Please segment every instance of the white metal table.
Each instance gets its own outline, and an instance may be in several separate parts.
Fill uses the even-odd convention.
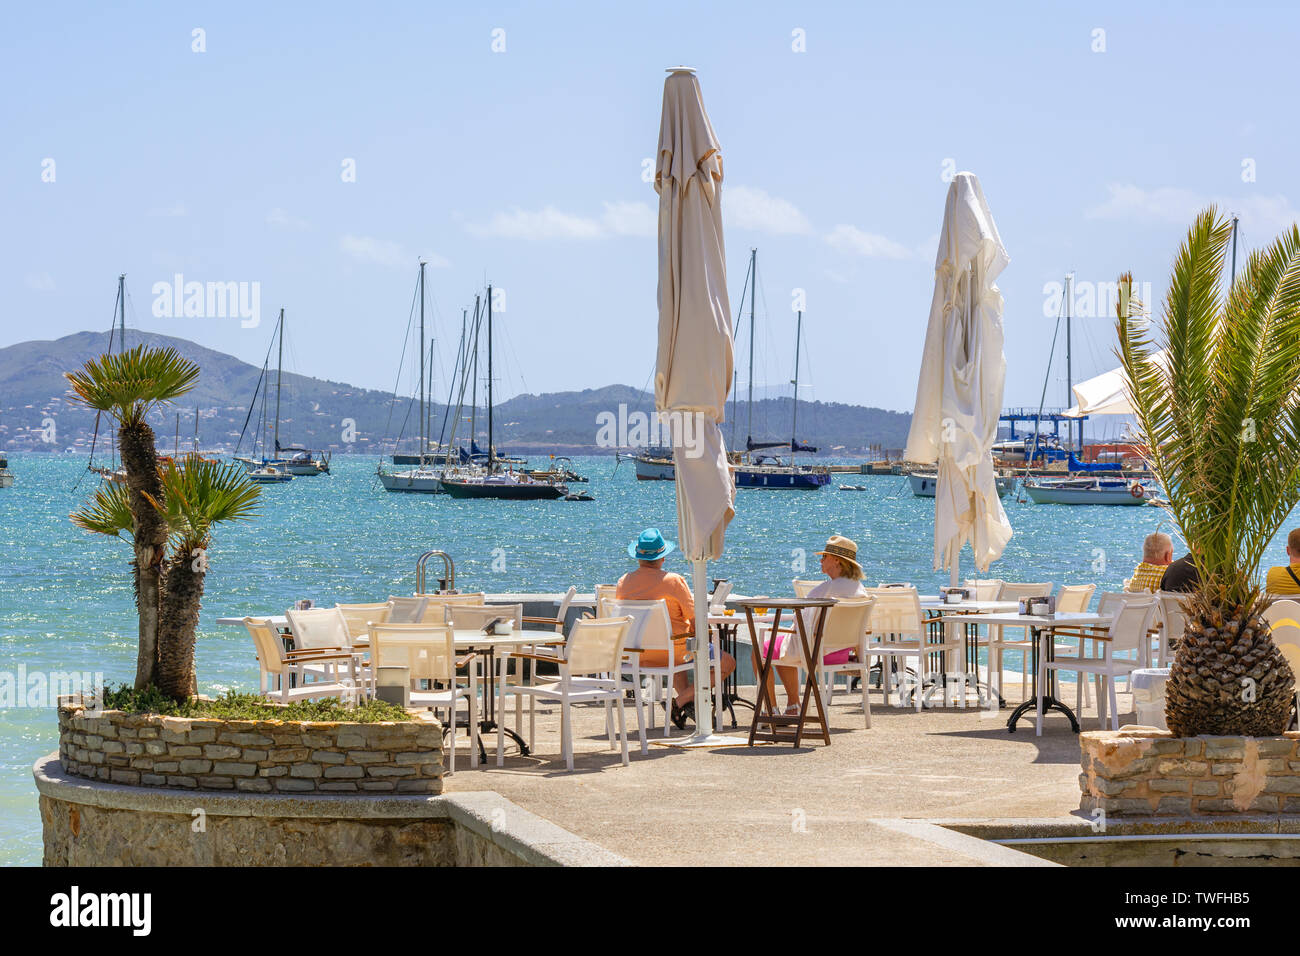
[[[1113,620],[1112,616],[1085,612],[1057,612],[1049,615],[992,614],[981,617],[981,622],[992,625],[1025,627],[1030,631],[1033,651],[1033,691],[1030,698],[1020,704],[1012,713],[1007,722],[1008,732],[1014,732],[1019,719],[1030,710],[1039,707],[1040,697],[1042,710],[1058,710],[1067,716],[1074,732],[1079,733],[1079,723],[1073,711],[1055,696],[1050,681],[1041,681],[1039,675],[1040,654],[1050,661],[1055,659],[1055,632],[1058,628],[1109,627]],[[1041,728],[1036,732],[1041,735]]]

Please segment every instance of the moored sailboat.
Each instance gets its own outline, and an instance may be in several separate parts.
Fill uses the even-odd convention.
[[[487,378],[487,404],[488,426],[487,459],[481,471],[455,474],[445,471],[441,479],[442,489],[453,498],[460,499],[541,500],[562,498],[569,494],[567,484],[548,478],[534,477],[512,468],[504,468],[497,456],[494,442],[493,391],[493,293],[489,284],[486,300],[488,373]]]
[[[290,480],[295,477],[313,476],[329,473],[330,454],[326,451],[317,452],[301,446],[282,446],[279,439],[283,385],[283,365],[285,310],[281,307],[272,343],[278,343],[276,392],[271,441],[268,448],[265,438],[266,418],[266,394],[269,390],[269,350],[245,423],[246,430],[260,391],[262,396],[262,423],[259,429],[263,448],[261,456],[257,455],[257,440],[251,457],[239,457],[238,450],[245,434],[241,431],[233,460],[244,465],[250,478],[261,483],[272,483]]]
[[[752,249],[749,274],[750,284],[750,326],[748,404],[749,425],[745,451],[732,469],[737,488],[817,490],[830,484],[830,472],[826,467],[795,464],[794,456],[799,452],[816,453],[817,448],[799,442],[796,435],[797,424],[799,355],[802,319],[802,310],[798,315],[796,334],[795,369],[791,432],[792,436],[789,442],[754,442],[752,435],[753,401],[753,374],[756,274],[756,249]],[[788,446],[790,450],[789,462],[782,461],[776,454],[752,456],[753,452],[766,449],[783,448]]]
[[[420,259],[419,266],[418,293],[420,305],[419,312],[419,364],[420,369],[418,392],[419,428],[419,453],[413,467],[400,470],[385,471],[381,462],[377,470],[377,476],[383,488],[390,492],[425,494],[436,494],[443,491],[441,483],[441,469],[435,468],[431,457],[425,454],[429,446],[426,394],[431,388],[426,388],[424,347],[425,341],[425,279],[426,261]]]

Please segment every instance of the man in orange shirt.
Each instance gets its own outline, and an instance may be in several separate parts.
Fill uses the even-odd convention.
[[[669,614],[673,638],[673,662],[677,663],[685,659],[687,638],[693,635],[694,595],[682,575],[663,571],[664,558],[675,549],[675,543],[665,540],[658,528],[648,528],[628,546],[628,555],[639,562],[638,568],[624,575],[617,583],[615,597],[620,600],[664,600]],[[689,684],[685,671],[674,675],[675,698],[672,712],[674,721],[680,729],[688,717],[693,717],[694,687]],[[648,651],[641,653],[640,664],[645,667],[665,667],[668,663],[668,651]],[[723,653],[722,672],[724,680],[735,668],[734,656]]]

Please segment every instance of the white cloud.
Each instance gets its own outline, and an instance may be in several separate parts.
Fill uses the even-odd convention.
[[[740,185],[723,190],[723,214],[730,226],[776,235],[791,234],[807,234],[812,232],[812,227],[806,216],[791,202],[771,195],[761,189]]]
[[[658,219],[656,210],[644,202],[604,202],[604,225],[613,235],[653,237],[657,235]]]
[[[1199,194],[1187,189],[1168,187],[1145,189],[1135,185],[1111,183],[1107,187],[1109,195],[1105,201],[1086,210],[1085,218],[1107,220],[1153,220],[1189,226],[1196,214],[1213,203],[1221,213],[1233,212],[1240,216],[1246,229],[1252,229],[1256,235],[1263,233],[1271,237],[1297,220],[1297,214],[1284,195],[1263,195],[1232,198]]]
[[[52,276],[47,272],[43,272],[38,274],[28,274],[25,278],[26,285],[31,289],[37,291],[45,292],[56,291],[56,285]]]
[[[497,212],[487,223],[470,223],[466,228],[471,234],[481,238],[500,238],[522,240],[591,240],[622,236],[646,237],[655,235],[657,228],[656,212],[645,202],[616,201],[603,203],[604,213],[598,218],[566,213],[551,205],[535,211],[515,207],[510,212]]]
[[[827,243],[838,250],[867,258],[899,259],[909,259],[915,254],[902,244],[881,235],[865,232],[852,225],[838,224],[824,237]]]
[[[182,217],[187,214],[187,208],[183,203],[178,201],[168,206],[154,209],[150,211],[149,215],[155,217],[171,218]]]
[[[369,237],[359,237],[345,234],[340,240],[340,247],[343,252],[359,261],[397,268],[407,268],[417,261],[417,257],[409,253],[397,242]],[[425,260],[434,268],[445,268],[451,264],[446,259],[435,254],[424,256]]]
[[[277,207],[269,211],[265,220],[269,225],[298,229],[309,229],[309,223],[302,219],[289,215],[284,209]]]

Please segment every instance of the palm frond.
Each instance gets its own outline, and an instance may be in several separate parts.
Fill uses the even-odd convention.
[[[1203,578],[1218,580],[1235,599],[1244,601],[1266,547],[1300,497],[1300,231],[1293,226],[1268,248],[1252,254],[1225,298],[1220,293],[1231,225],[1211,208],[1198,215],[1176,257],[1160,326],[1171,357],[1166,370],[1152,361],[1154,345],[1149,331],[1139,326],[1131,309],[1121,308],[1118,320],[1120,351],[1143,435],[1149,446],[1152,469],[1166,489],[1174,516],[1196,559]]]
[[[250,519],[257,514],[256,506],[260,499],[261,489],[247,479],[245,469],[236,465],[209,461],[197,455],[186,455],[181,462],[169,461],[159,469],[165,495],[163,510],[171,532],[175,549],[184,552],[207,546],[213,526],[225,522]]]
[[[77,402],[95,410],[109,413],[120,423],[141,421],[153,406],[173,400],[191,390],[198,380],[199,367],[179,354],[175,349],[150,347],[142,344],[122,353],[102,355],[87,362],[80,371],[65,373]]]
[[[83,530],[93,533],[114,536],[119,536],[124,533],[131,534],[133,527],[133,517],[130,506],[129,490],[123,482],[102,482],[90,500],[79,510],[70,515],[72,522]]]

